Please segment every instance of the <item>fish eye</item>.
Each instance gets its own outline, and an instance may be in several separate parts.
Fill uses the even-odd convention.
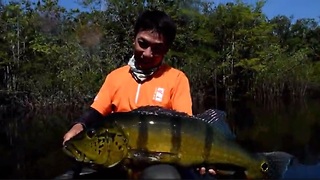
[[[87,131],[87,135],[90,139],[91,138],[95,135],[96,131],[93,129],[91,129]]]
[[[268,163],[264,162],[261,164],[261,169],[263,172],[267,172],[269,168],[269,167]]]

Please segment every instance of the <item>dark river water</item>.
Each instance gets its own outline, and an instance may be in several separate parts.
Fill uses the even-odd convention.
[[[300,162],[289,168],[285,175],[285,178],[320,178],[320,166],[319,162],[320,152],[320,145],[319,141],[320,137],[320,100],[314,100],[308,99],[284,104],[280,103],[258,104],[251,101],[247,102],[235,103],[227,112],[228,121],[232,130],[234,131],[241,145],[251,151],[258,152],[283,151],[290,153],[296,157]],[[44,110],[36,112],[27,112],[16,110],[1,110],[0,117],[0,178],[54,178],[71,169],[72,163],[61,150],[62,138],[69,127],[70,120],[77,118],[80,114],[69,110],[64,110],[54,111]]]

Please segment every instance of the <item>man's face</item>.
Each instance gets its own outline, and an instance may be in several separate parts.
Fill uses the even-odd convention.
[[[136,36],[134,43],[134,54],[137,68],[142,69],[148,69],[156,67],[162,60],[164,56],[167,52],[168,51],[168,47],[163,36],[155,31],[151,30],[146,30],[144,31],[140,31]]]

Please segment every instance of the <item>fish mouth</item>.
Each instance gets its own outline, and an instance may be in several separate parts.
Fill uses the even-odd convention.
[[[81,162],[89,163],[93,163],[93,161],[89,159],[86,155],[87,154],[85,154],[80,151],[72,144],[67,144],[69,145],[64,145],[63,150],[67,155],[72,157],[75,158],[76,161]]]

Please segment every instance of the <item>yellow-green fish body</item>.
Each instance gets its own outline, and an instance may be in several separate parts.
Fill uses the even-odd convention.
[[[136,164],[143,163],[151,164],[162,163],[174,164],[182,166],[188,166],[213,165],[217,168],[227,166],[234,167],[244,170],[248,178],[280,178],[290,162],[292,156],[283,152],[276,152],[261,154],[254,154],[250,153],[238,145],[232,136],[229,131],[224,130],[219,119],[215,119],[215,111],[210,110],[198,116],[189,116],[183,113],[178,112],[157,107],[147,106],[133,111],[127,112],[114,113],[108,116],[102,121],[97,123],[79,134],[67,142],[65,148],[66,153],[76,158],[77,160],[111,167],[128,159]],[[214,122],[208,123],[214,119]]]

